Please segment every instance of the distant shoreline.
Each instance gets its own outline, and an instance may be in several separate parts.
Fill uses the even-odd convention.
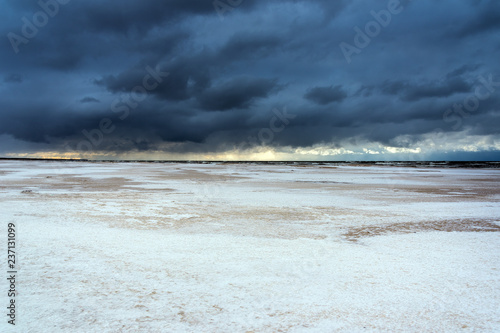
[[[79,159],[36,158],[16,158],[0,157],[0,161],[36,161],[59,162],[77,162],[100,163],[163,163],[168,164],[172,163],[183,164],[243,164],[266,165],[278,165],[301,166],[317,165],[346,166],[381,166],[404,167],[414,167],[431,168],[435,167],[444,168],[489,168],[500,169],[500,161],[214,161],[192,160],[101,160]]]

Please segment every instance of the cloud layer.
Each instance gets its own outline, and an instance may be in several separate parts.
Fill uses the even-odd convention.
[[[372,159],[373,152],[385,153],[383,159],[412,158],[434,158],[476,152],[498,157],[500,113],[500,2],[491,0],[437,1],[376,1],[276,0],[219,1],[216,9],[211,1],[152,0],[134,1],[3,0],[2,5],[0,63],[2,76],[0,86],[0,155],[47,152],[56,153],[81,153],[93,156],[181,156],[198,157],[236,155],[240,158],[259,151],[272,152],[274,158],[339,158]],[[347,60],[341,45],[351,45],[354,51]]]

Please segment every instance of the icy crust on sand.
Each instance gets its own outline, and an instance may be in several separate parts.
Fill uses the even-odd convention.
[[[178,165],[30,162],[1,162],[0,167],[0,209],[4,223],[15,222],[18,230],[17,324],[15,330],[2,319],[0,332],[352,332],[381,331],[437,332],[500,331],[500,248],[498,186],[500,170],[433,169],[374,167],[341,167],[337,168],[243,165]],[[7,304],[6,294],[1,292],[0,303]]]

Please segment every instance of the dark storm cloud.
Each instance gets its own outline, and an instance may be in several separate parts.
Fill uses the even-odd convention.
[[[342,86],[338,85],[337,86],[321,87],[315,87],[309,90],[304,96],[307,99],[311,101],[320,105],[326,105],[335,102],[339,102],[343,100],[347,97],[347,94],[342,90]]]
[[[497,1],[474,1],[471,3],[475,4],[478,8],[464,25],[459,28],[457,33],[458,37],[465,37],[483,33],[488,32],[493,32],[497,31],[500,27],[500,3]]]
[[[421,83],[414,83],[407,81],[385,81],[380,87],[381,92],[386,94],[399,96],[402,99],[406,101],[415,101],[426,98],[439,97],[448,97],[456,94],[470,92],[473,86],[460,78],[452,78],[443,82],[437,81]]]
[[[464,65],[452,71],[446,75],[446,78],[449,79],[462,76],[462,75],[467,73],[476,71],[480,66],[481,65],[476,64],[474,65]]]
[[[4,82],[9,83],[21,83],[23,80],[22,76],[19,74],[9,74],[4,77]]]
[[[220,51],[220,55],[235,60],[242,60],[248,58],[259,58],[271,55],[279,48],[281,44],[285,43],[285,39],[282,37],[270,35],[262,35],[246,33],[240,33],[242,34],[237,34],[231,37],[226,44]]]
[[[80,103],[97,103],[101,102],[97,99],[93,97],[85,96],[87,97],[82,98],[80,101]]]
[[[281,88],[275,79],[263,79],[242,77],[244,78],[236,78],[229,81],[216,87],[210,88],[200,95],[198,99],[202,109],[216,111],[216,110],[220,111],[243,108],[246,109],[250,107],[254,101],[260,98],[265,98],[277,91]]]
[[[198,93],[207,88],[210,84],[211,79],[208,73],[206,61],[212,56],[208,55],[200,55],[194,58],[185,58],[170,64],[161,66],[157,66],[161,72],[168,73],[169,78],[153,91],[151,93],[159,98],[167,100],[180,101],[191,98],[193,94]],[[96,84],[104,86],[109,91],[115,93],[126,92],[130,92],[135,86],[143,84],[144,77],[152,67],[145,63],[135,66],[117,75],[108,75],[94,81]]]
[[[64,146],[77,147],[82,140],[97,140],[94,150],[116,152],[158,150],[168,144],[171,151],[208,152],[240,147],[259,137],[262,129],[285,128],[274,132],[268,145],[302,147],[323,144],[341,148],[341,142],[365,141],[404,146],[400,136],[407,136],[406,144],[414,143],[427,134],[439,131],[446,133],[467,130],[475,135],[498,135],[500,65],[497,58],[500,42],[500,6],[497,1],[453,0],[401,2],[404,10],[372,36],[368,45],[352,56],[352,63],[347,63],[338,44],[343,42],[355,44],[357,27],[363,29],[389,6],[389,1],[350,2],[346,1],[245,0],[240,3],[220,0],[230,8],[222,13],[214,8],[213,1],[155,0],[72,1],[59,5],[57,14],[47,17],[46,24],[38,26],[33,36],[24,36],[26,21],[33,26],[34,14],[44,10],[36,0],[7,0],[2,3],[0,65],[3,81],[0,85],[0,135],[7,134],[20,141],[44,143],[56,150]],[[478,99],[474,112],[448,111],[455,104],[475,103]],[[289,122],[280,122],[273,110],[286,108],[293,117]],[[110,119],[113,130],[100,136],[97,131],[103,119]],[[9,32],[25,38],[15,52]],[[492,74],[495,83],[485,87],[481,80]],[[152,72],[169,73],[157,83]],[[478,88],[482,94],[480,99],[474,96]],[[49,5],[57,0],[42,0]],[[145,89],[145,77],[147,82],[152,89]]]

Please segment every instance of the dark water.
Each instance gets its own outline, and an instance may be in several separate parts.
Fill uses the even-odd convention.
[[[19,158],[0,158],[0,161],[5,160],[45,161],[76,162],[93,162],[100,163],[104,162],[111,163],[169,163],[202,164],[237,164],[260,165],[283,165],[304,166],[315,165],[336,166],[340,165],[359,166],[383,166],[406,167],[431,168],[489,168],[500,169],[500,161],[494,161],[487,162],[483,161],[209,161],[163,160],[150,160],[97,160],[75,159],[41,159]]]

